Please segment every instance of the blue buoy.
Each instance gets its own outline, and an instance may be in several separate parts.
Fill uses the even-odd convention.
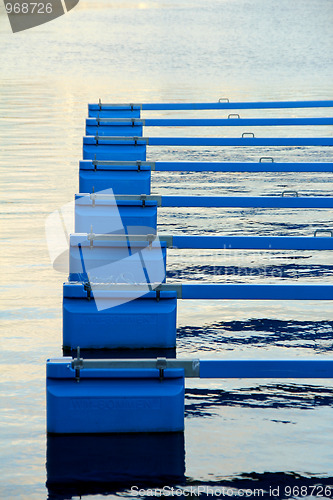
[[[180,432],[184,430],[184,371],[180,369],[170,369],[164,370],[162,379],[158,369],[136,370],[117,369],[87,370],[73,369],[71,365],[72,358],[61,358],[47,361],[47,433],[64,434],[97,433],[175,432]]]

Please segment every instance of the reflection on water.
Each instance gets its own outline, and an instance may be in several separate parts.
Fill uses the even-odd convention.
[[[68,436],[64,435],[49,435],[47,439],[47,458],[46,462],[47,478],[47,487],[51,498],[70,498],[77,495],[99,493],[109,493],[124,489],[131,485],[135,485],[139,488],[151,486],[157,487],[166,484],[176,485],[184,483],[185,462],[184,439],[184,433],[162,434],[155,434],[93,435]]]
[[[273,1],[220,0],[174,2],[82,0],[72,12],[50,23],[13,36],[1,3],[0,15],[2,51],[1,112],[2,121],[1,162],[3,188],[0,200],[3,221],[1,286],[4,294],[0,310],[2,324],[1,355],[1,498],[45,498],[45,359],[62,355],[61,313],[62,283],[67,277],[55,271],[49,263],[44,234],[45,216],[72,200],[78,188],[78,162],[82,155],[82,138],[88,102],[103,102],[208,101],[227,96],[230,100],[301,99],[332,99],[332,3],[328,0]],[[153,467],[167,463],[158,477],[164,480],[170,466],[172,479],[186,485],[209,484],[229,484],[236,488],[320,483],[332,484],[331,390],[328,382],[317,381],[315,385],[289,382],[188,381],[185,437],[186,471],[184,477],[184,443],[173,450],[169,440],[154,449]],[[332,305],[327,302],[316,303],[183,301],[178,308],[178,356],[255,357],[330,355],[332,344]],[[332,281],[332,259],[329,252],[181,252],[173,249],[168,255],[170,279],[247,281],[304,280],[314,282]],[[236,210],[160,209],[159,226],[163,232],[202,234],[312,235],[317,228],[333,228],[332,212],[323,210]],[[153,191],[163,194],[278,195],[285,190],[295,190],[304,195],[331,195],[332,173],[255,174],[243,173],[153,173]],[[89,461],[85,464],[80,439],[61,460],[63,440],[48,439],[47,472],[51,499],[63,494],[51,479],[77,465],[80,473],[110,474],[106,487],[98,484],[81,494],[117,492],[130,497],[130,485],[112,486],[115,476],[132,467],[142,474],[145,462],[139,459],[147,446],[140,446],[133,457],[129,452],[133,442],[111,437],[95,446],[99,456],[89,444]],[[262,156],[273,156],[276,161],[332,161],[331,148],[200,148],[160,148],[147,151],[156,160],[212,160],[257,161]],[[332,136],[332,127],[256,128],[256,136]],[[240,116],[330,116],[333,110],[243,110]],[[240,136],[244,130],[178,128],[177,135]],[[152,112],[149,116],[207,116],[207,112],[184,113]],[[175,134],[174,130],[154,128],[145,130],[146,136]],[[106,445],[112,441],[112,448],[126,463],[118,461]],[[210,117],[227,117],[227,113],[212,110]],[[174,460],[163,454],[167,450],[178,455]],[[107,456],[104,469],[99,458]],[[66,498],[79,490],[68,490]]]

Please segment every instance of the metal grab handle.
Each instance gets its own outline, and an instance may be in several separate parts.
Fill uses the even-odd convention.
[[[247,136],[251,136],[253,139],[255,136],[253,132],[245,132],[243,133],[242,134],[242,138],[245,138]]]
[[[288,196],[297,197],[299,196],[298,192],[293,190],[285,190],[287,191],[283,191],[281,196],[284,197]]]
[[[234,117],[240,119],[240,115],[237,113],[232,113],[228,115],[228,119],[231,119],[229,118]]]
[[[225,97],[224,98],[220,98],[218,101],[219,103],[225,101],[223,102],[228,102],[229,104],[229,99]]]
[[[272,162],[273,164],[274,160],[273,157],[262,157],[259,159],[259,163],[261,163],[265,161],[266,163],[266,161],[268,162]]]
[[[327,229],[316,229],[314,233],[314,237],[316,237],[319,235],[317,234],[324,233],[329,233],[332,238],[333,236],[333,230]]]

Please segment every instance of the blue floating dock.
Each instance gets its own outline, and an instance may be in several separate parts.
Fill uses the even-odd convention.
[[[150,243],[146,241],[130,241],[127,237],[122,240],[116,236],[116,241],[108,241],[103,239],[103,235],[83,234],[75,234],[70,236],[70,240],[69,281],[95,282],[132,283],[140,283],[146,281],[154,282],[165,281],[166,271],[166,243],[162,242],[154,241]]]
[[[148,234],[156,233],[157,221],[157,205],[156,201],[148,201],[144,203],[140,200],[121,201],[117,202],[112,195],[94,194],[86,194],[75,195],[75,233],[90,233],[91,229],[96,233],[111,233]]]
[[[63,348],[70,351],[77,350],[77,358],[49,359],[47,363],[47,430],[52,442],[52,434],[68,438],[78,435],[134,434],[153,433],[160,435],[183,433],[184,427],[184,382],[186,377],[208,379],[254,378],[297,379],[333,379],[333,359],[325,358],[307,359],[178,359],[147,356],[143,360],[131,353],[127,359],[117,353],[133,349],[158,350],[158,356],[176,347],[177,300],[281,300],[322,301],[333,300],[333,285],[313,283],[236,284],[226,283],[166,283],[166,248],[190,249],[333,250],[333,229],[316,229],[313,236],[281,237],[225,236],[157,235],[157,207],[304,209],[333,209],[333,196],[301,196],[297,191],[285,191],[272,196],[168,196],[151,194],[151,171],[187,172],[333,172],[333,162],[275,162],[272,156],[264,156],[266,147],[333,147],[333,137],[326,137],[324,132],[318,137],[256,137],[250,127],[302,126],[329,126],[333,124],[333,117],[314,117],[242,118],[238,112],[215,118],[172,118],[172,113],[166,118],[141,117],[141,111],[218,110],[315,108],[333,108],[333,101],[230,102],[223,97],[214,103],[168,103],[90,104],[83,146],[83,159],[80,163],[80,194],[75,196],[75,234],[70,236],[70,265],[69,282],[63,286]],[[257,162],[146,161],[148,147],[260,147],[265,150]],[[238,137],[143,137],[143,127],[237,127],[249,127]],[[50,445],[48,452],[48,483],[56,483],[59,476],[65,483],[70,463],[64,459],[54,466]],[[80,359],[80,350],[118,350],[114,359]],[[57,458],[62,456],[69,441],[60,440],[55,447]],[[183,476],[184,463],[181,459],[175,475]],[[74,449],[80,452],[84,443],[83,439]],[[80,456],[76,462],[81,470],[84,466]],[[140,463],[139,478],[146,474]],[[145,462],[144,454],[134,460]],[[149,452],[145,440],[142,451]]]
[[[75,349],[79,346],[84,349],[149,348],[174,348],[176,344],[176,324],[177,300],[175,291],[161,293],[157,296],[155,292],[150,292],[147,284],[143,293],[141,288],[138,294],[130,291],[119,292],[108,289],[111,285],[90,288],[81,283],[64,283],[63,294],[63,348]]]
[[[184,430],[184,372],[180,369],[165,370],[163,380],[160,379],[158,370],[151,369],[143,370],[137,370],[133,369],[125,370],[104,369],[100,370],[81,370],[79,382],[76,378],[76,370],[71,367],[72,358],[48,359],[47,366],[47,433],[66,434],[92,433],[180,432]]]
[[[134,166],[108,165],[102,165],[97,161],[80,161],[79,180],[79,189],[80,193],[89,193],[103,191],[111,188],[114,194],[150,194],[151,178],[151,170],[149,166],[135,163]]]
[[[164,358],[146,359],[85,360],[78,357],[77,359],[67,358],[47,360],[47,431],[54,434],[156,432],[178,432],[184,430],[184,377],[210,379],[252,378],[305,379],[333,379],[333,359],[262,359],[256,360],[248,359],[232,360],[168,359]]]

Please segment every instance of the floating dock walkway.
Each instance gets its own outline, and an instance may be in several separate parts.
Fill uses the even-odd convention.
[[[333,162],[280,162],[267,154],[266,147],[303,148],[333,147],[333,136],[320,133],[318,137],[306,137],[301,134],[293,137],[258,137],[251,131],[242,133],[240,137],[143,137],[144,127],[222,127],[264,127],[327,127],[333,125],[333,117],[279,117],[241,118],[240,110],[308,108],[333,108],[333,101],[230,102],[225,97],[214,103],[170,103],[90,104],[83,146],[83,158],[79,166],[79,191],[75,196],[75,233],[70,238],[69,261],[69,281],[63,285],[63,347],[76,357],[50,358],[47,362],[47,430],[49,434],[179,433],[184,431],[184,396],[185,378],[274,378],[278,379],[333,378],[333,358],[299,359],[174,359],[161,356],[148,359],[135,359],[131,350],[144,349],[166,350],[175,348],[177,343],[177,300],[309,300],[320,301],[333,300],[333,285],[325,283],[226,284],[218,283],[170,283],[166,281],[169,249],[254,250],[300,250],[323,251],[333,250],[333,228],[313,228],[311,234],[298,236],[190,235],[165,234],[158,232],[158,211],[162,208],[204,208],[207,215],[212,208],[239,208],[333,210],[333,196],[308,196],[296,191],[281,191],[269,196],[199,196],[151,194],[151,177],[159,172],[333,172]],[[201,147],[259,147],[262,152],[256,162],[190,161],[159,161],[154,159],[154,147],[194,147],[199,157]],[[222,118],[148,118],[140,116],[143,111],[157,111],[237,110]],[[95,349],[97,358],[101,350],[128,349],[128,359],[88,359],[84,356],[85,349]],[[182,466],[176,473],[182,475]]]

